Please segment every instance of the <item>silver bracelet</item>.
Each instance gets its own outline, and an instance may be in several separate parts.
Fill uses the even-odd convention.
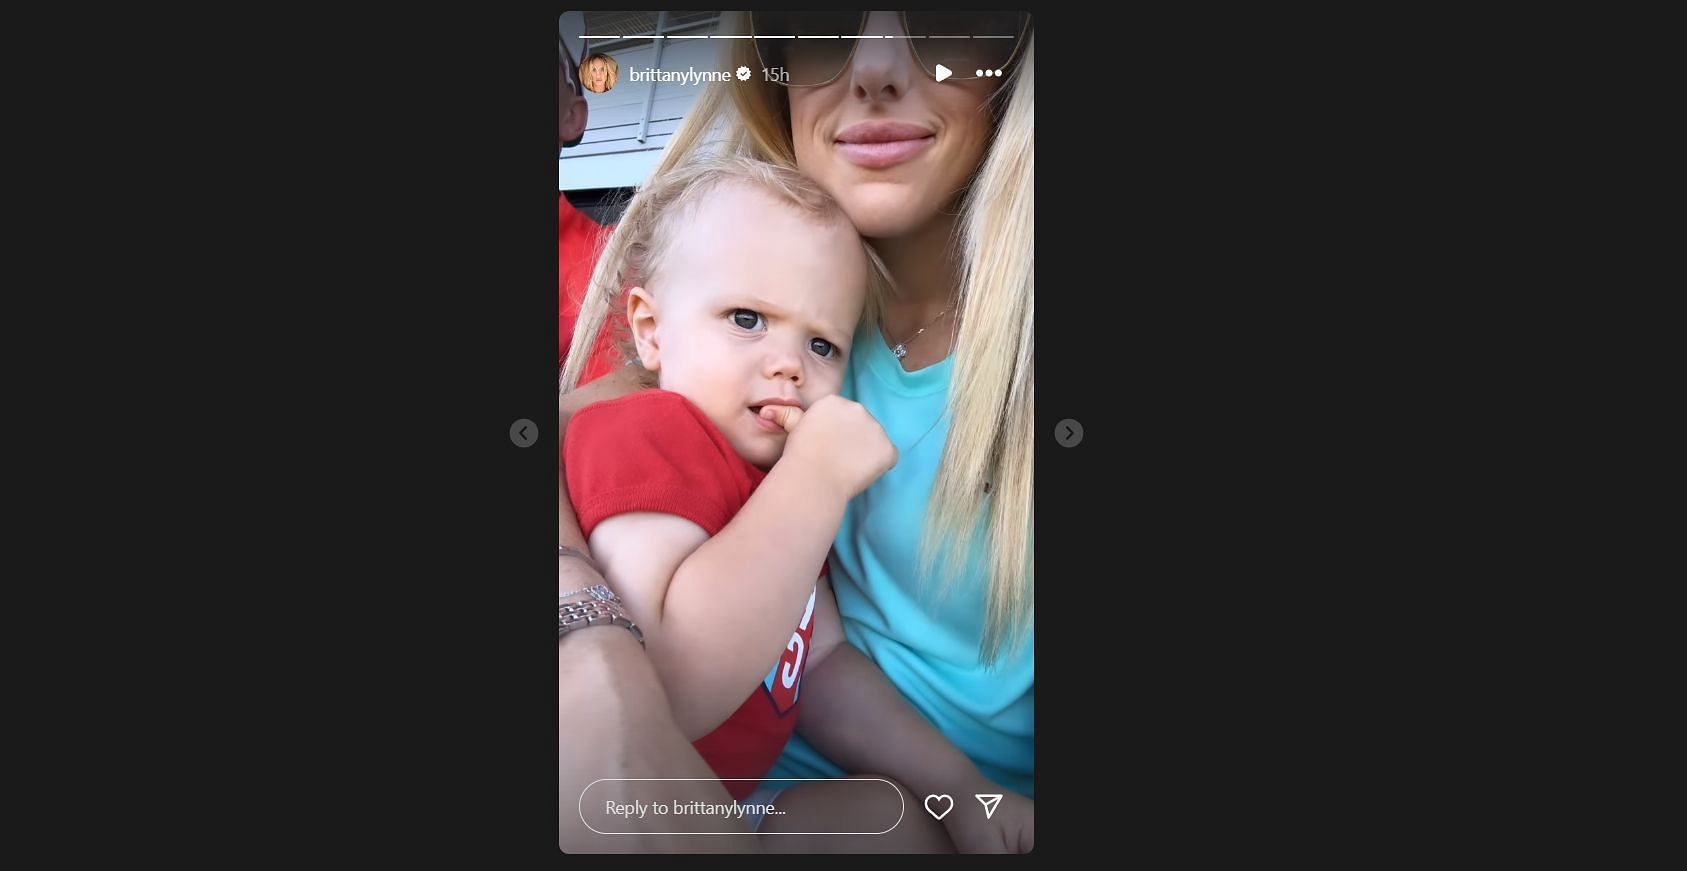
[[[595,625],[615,625],[628,629],[643,647],[644,640],[642,632],[618,603],[599,598],[576,603],[559,603],[559,640],[571,631]]]
[[[584,593],[588,593],[594,599],[598,601],[618,604],[623,604],[619,597],[605,585],[597,584],[559,594],[559,604],[571,597]]]

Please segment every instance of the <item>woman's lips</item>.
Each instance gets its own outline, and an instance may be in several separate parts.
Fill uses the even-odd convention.
[[[882,168],[892,166],[912,159],[934,143],[936,135],[927,128],[911,123],[880,120],[856,123],[840,131],[834,146],[846,160],[866,168]]]
[[[867,143],[838,142],[834,146],[847,161],[864,168],[885,168],[911,160],[935,142],[935,136]]]

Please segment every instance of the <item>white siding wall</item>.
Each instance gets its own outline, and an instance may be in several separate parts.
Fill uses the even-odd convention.
[[[563,150],[559,163],[559,191],[637,186],[656,164],[669,139],[705,85],[662,82],[631,82],[631,71],[655,68],[656,41],[622,51],[609,51],[621,66],[617,86],[602,95],[587,91],[588,129],[579,145]],[[723,69],[721,57],[726,41],[703,39],[666,39],[658,41],[662,46],[661,70],[682,71],[693,68],[699,72]],[[647,139],[642,143],[637,139],[652,90],[654,94]]]

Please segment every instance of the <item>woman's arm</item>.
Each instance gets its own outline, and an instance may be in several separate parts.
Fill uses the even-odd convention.
[[[611,815],[605,805],[668,804],[701,801],[713,804],[730,804],[730,796],[673,721],[666,700],[647,657],[631,634],[616,625],[575,630],[559,639],[559,673],[565,690],[559,701],[560,770],[559,789],[561,848],[567,852],[671,852],[752,851],[757,845],[742,821],[718,815]],[[652,832],[733,832],[738,834],[686,837]],[[636,832],[640,834],[605,835],[596,832]],[[658,782],[635,778],[664,778]]]

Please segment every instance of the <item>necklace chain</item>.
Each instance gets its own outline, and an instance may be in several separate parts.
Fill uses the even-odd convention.
[[[936,324],[953,306],[949,305],[928,323],[906,339],[896,344],[892,350],[893,355],[900,360],[908,354],[906,346],[917,339],[932,326]]]

